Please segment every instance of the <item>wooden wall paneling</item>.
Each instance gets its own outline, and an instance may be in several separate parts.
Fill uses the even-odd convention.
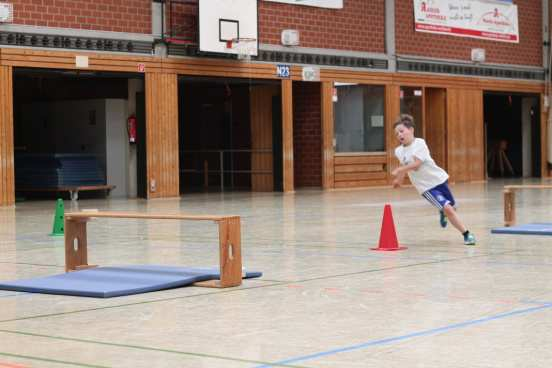
[[[321,100],[322,142],[322,185],[323,189],[329,189],[334,187],[334,148],[333,144],[334,136],[334,121],[333,82],[321,82]]]
[[[437,164],[439,166],[446,170],[447,165],[446,162],[446,90],[439,88],[425,88],[425,100],[426,140],[432,156]]]
[[[178,58],[165,58],[162,63],[164,72],[186,75],[229,77],[236,77],[260,79],[280,79],[275,72],[275,65],[268,63],[249,63],[238,61],[202,58],[188,58],[184,59]],[[302,80],[302,68],[298,66],[292,66],[290,69],[290,80]]]
[[[178,134],[178,91],[177,74],[146,73],[146,108],[147,172],[148,198],[169,197],[179,196],[179,157]]]
[[[486,167],[485,156],[486,144],[484,135],[483,92],[482,90],[472,90],[468,92],[470,97],[470,105],[472,108],[468,110],[471,114],[468,120],[470,124],[466,130],[470,136],[466,143],[467,151],[467,160],[470,164],[470,176],[468,180],[473,181],[477,181],[484,180]]]
[[[272,120],[272,98],[276,94],[272,86],[255,86],[250,89],[250,103],[251,109],[250,113],[251,127],[251,148],[253,151],[251,154],[251,171],[269,171],[269,173],[251,173],[251,179],[252,191],[274,191],[273,161],[272,132],[273,127]],[[260,150],[270,152],[254,152]]]
[[[383,164],[387,164],[387,158],[385,152],[380,154],[367,154],[363,155],[349,154],[339,154],[335,156],[334,160],[336,166],[341,165],[366,165]]]
[[[334,188],[359,187],[382,185],[386,185],[388,176],[387,169],[388,155],[385,153],[376,155],[370,154],[339,154],[334,157]]]
[[[386,178],[382,180],[372,180],[350,181],[336,181],[335,184],[335,189],[350,188],[368,187],[383,186],[388,186],[388,182]]]
[[[456,178],[456,168],[457,158],[455,140],[451,138],[455,136],[454,128],[457,126],[458,117],[457,114],[458,107],[457,107],[459,95],[460,91],[458,89],[448,88],[447,91],[447,122],[446,126],[447,132],[447,156],[448,170],[449,178],[450,182],[454,182]]]
[[[387,174],[382,171],[378,172],[362,172],[340,173],[336,173],[336,182],[343,181],[357,181],[364,180],[383,179],[387,179]]]
[[[169,86],[166,90],[166,99],[175,106],[167,107],[167,121],[165,125],[165,131],[166,137],[170,137],[173,139],[167,139],[169,145],[168,150],[164,156],[165,160],[165,167],[169,168],[165,174],[165,179],[168,184],[165,188],[171,192],[165,194],[168,196],[180,196],[179,183],[179,129],[178,108],[179,104],[178,93],[178,75],[170,74],[165,76]]]
[[[546,109],[544,105],[544,95],[542,92],[539,97],[540,99],[540,108],[541,114],[540,118],[541,134],[541,177],[548,177],[552,172],[548,170],[548,161],[552,162],[552,157],[548,157],[548,148],[552,143],[548,139],[549,135],[548,128],[549,130],[548,119],[548,114],[550,114],[550,108]]]
[[[23,67],[75,69],[75,55],[89,55],[89,70],[137,72],[140,64],[145,65],[148,89],[146,106],[148,121],[148,142],[155,146],[148,154],[148,180],[151,172],[157,180],[157,192],[148,193],[153,197],[178,195],[178,135],[173,133],[178,132],[177,74],[190,75],[276,79],[273,63],[246,63],[237,61],[202,58],[165,58],[105,53],[41,50],[21,48],[1,48],[0,65],[7,67]],[[518,92],[542,94],[544,90],[543,82],[531,82],[408,73],[384,73],[347,70],[321,69],[322,95],[329,92],[328,88],[334,80],[386,85],[386,104],[385,109],[387,161],[384,168],[388,173],[399,164],[394,157],[394,149],[397,145],[391,126],[400,112],[399,85],[423,86],[427,92],[428,88],[449,89],[455,96],[447,96],[446,113],[451,121],[447,122],[447,150],[446,157],[452,176],[462,180],[479,180],[484,178],[485,168],[483,156],[485,145],[479,123],[482,118],[482,90]],[[301,80],[301,67],[292,66],[290,79],[282,81],[282,102],[284,178],[284,191],[294,191],[293,167],[292,80]],[[323,122],[323,150],[327,148],[333,104],[322,103]],[[332,186],[331,173],[338,165],[323,153],[323,185]],[[544,109],[541,109],[543,173],[547,173],[546,154],[546,121]],[[13,138],[11,142],[1,141],[2,148],[12,152],[10,164],[13,172]],[[13,202],[14,190],[2,191],[1,201]],[[11,110],[13,103],[9,102],[9,109],[0,113],[2,120],[13,119]],[[461,161],[467,157],[476,158],[475,162]],[[6,134],[13,135],[13,124]],[[5,180],[9,183],[13,181],[13,174]],[[474,134],[468,139],[465,135],[469,132]],[[469,126],[475,130],[464,129]],[[469,120],[469,124],[462,123]]]
[[[58,51],[21,48],[4,48],[1,61],[3,65],[45,68],[75,69],[75,55],[89,55],[89,70],[100,70],[138,72],[138,64],[144,64],[147,72],[162,72],[173,74],[259,78],[272,79],[278,79],[274,71],[275,65],[268,63],[248,63],[236,61],[211,59],[207,58],[188,58],[143,56],[112,53],[97,53],[85,51]],[[322,81],[332,81],[337,80],[345,82],[421,86],[443,88],[451,87],[465,89],[478,89],[500,91],[536,93],[541,93],[545,90],[542,82],[532,82],[477,78],[470,77],[433,75],[428,74],[367,72],[363,71],[327,69],[322,68],[320,72]],[[301,67],[291,66],[291,80],[301,80]]]
[[[0,206],[11,206],[15,204],[15,191],[14,168],[14,149],[13,126],[13,71],[11,66],[0,66]]]
[[[512,92],[541,93],[544,89],[543,82],[535,81],[527,81],[496,79],[491,79],[455,76],[451,76],[405,73],[396,73],[391,75],[391,83],[397,85],[426,86],[426,87],[445,88],[449,87],[463,89],[475,89]]]
[[[161,58],[149,56],[135,56],[120,54],[101,54],[83,51],[60,51],[8,48],[2,54],[2,65],[8,65],[18,67],[52,68],[57,69],[81,69],[102,71],[139,72],[139,66],[142,65],[146,72],[160,72],[162,67]],[[88,56],[89,60],[89,64],[88,68],[77,68],[75,58],[77,55]]]
[[[399,163],[394,153],[395,148],[398,144],[394,131],[393,126],[400,114],[400,86],[396,85],[387,85],[385,89],[385,118],[386,144],[387,158],[386,163],[388,175],[388,182],[391,183],[393,179],[390,173],[394,168],[398,167]]]
[[[347,70],[329,69],[320,69],[320,80],[323,82],[335,82],[333,81],[356,83],[365,84],[369,84],[386,85],[391,83],[393,79],[393,74],[389,73],[383,73],[379,72],[375,73],[369,73],[362,71]]]
[[[282,133],[283,141],[282,145],[283,155],[283,192],[290,192],[294,191],[294,168],[293,145],[293,105],[292,80],[282,80]]]
[[[422,93],[422,105],[421,109],[422,131],[417,134],[418,136],[423,138],[426,139],[427,135],[427,116],[426,112],[427,98],[426,93],[428,88],[422,86],[420,89],[421,89]],[[416,124],[419,122],[415,122]]]
[[[463,109],[460,107],[462,103],[461,99],[462,95],[462,90],[455,88],[449,88],[447,91],[447,145],[448,149],[447,153],[448,173],[449,173],[451,182],[463,180],[462,174],[461,163],[464,162],[464,155],[462,151],[463,147],[463,143],[461,137],[459,127],[462,118],[461,114]]]
[[[485,176],[484,154],[485,144],[483,137],[483,96],[481,90],[468,90],[453,88],[448,88],[447,93],[447,156],[448,170],[451,177],[451,181],[458,181],[483,180]]]
[[[335,174],[342,173],[351,173],[363,171],[366,172],[380,172],[385,171],[385,164],[352,164],[350,165],[343,165],[335,166]]]

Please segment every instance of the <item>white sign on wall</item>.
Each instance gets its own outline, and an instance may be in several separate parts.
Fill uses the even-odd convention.
[[[284,3],[309,6],[326,8],[341,9],[343,8],[343,0],[264,0],[268,1]]]
[[[75,66],[78,68],[88,68],[89,66],[89,61],[88,56],[80,55],[76,55],[75,58]]]
[[[302,70],[302,80],[305,81],[320,81],[320,68],[318,67],[303,67]]]
[[[0,22],[12,22],[13,20],[13,4],[9,3],[2,3],[4,2],[0,3]]]
[[[519,43],[518,17],[517,6],[507,2],[472,0],[414,0],[415,31],[444,34],[514,43]]]

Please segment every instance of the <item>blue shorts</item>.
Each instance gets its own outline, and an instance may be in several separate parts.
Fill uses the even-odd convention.
[[[456,203],[454,198],[448,186],[448,181],[445,182],[430,189],[423,193],[422,192],[422,196],[428,200],[429,202],[440,210],[443,210],[443,208],[447,203],[454,207]]]

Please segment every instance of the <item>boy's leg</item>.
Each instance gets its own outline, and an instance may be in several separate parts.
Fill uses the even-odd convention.
[[[453,226],[462,233],[465,233],[467,229],[466,228],[459,218],[457,214],[455,209],[450,204],[446,204],[443,208],[443,210],[445,214],[448,218]]]
[[[438,187],[440,192],[449,202],[443,204],[443,210],[448,218],[449,218],[454,227],[458,230],[463,234],[468,230],[466,228],[458,216],[455,207],[455,200],[453,195],[448,186],[448,181]]]
[[[475,245],[476,241],[474,235],[469,232],[459,218],[457,214],[455,209],[450,204],[444,205],[444,210],[454,227],[459,230],[462,234],[464,238],[464,245]]]
[[[448,225],[447,216],[444,210],[444,205],[451,203],[454,205],[454,200],[449,190],[442,184],[431,189],[421,194],[425,199],[439,210],[439,222],[441,227],[444,228]]]
[[[451,223],[464,237],[464,245],[475,245],[475,237],[466,228],[458,216],[454,207],[456,202],[446,182],[443,183],[421,194],[427,201],[439,209],[441,226],[446,227],[446,221],[443,226],[443,222],[445,221],[447,216]]]
[[[464,244],[469,245],[476,245],[475,237],[466,228],[458,216],[454,207],[455,205],[455,200],[446,182],[427,191],[422,194],[429,202],[439,209],[440,213],[440,222],[442,227],[446,226],[446,218],[448,218],[455,228],[461,232],[464,238]]]
[[[446,227],[448,222],[447,217],[443,209],[439,210],[440,218],[440,224],[442,228],[444,228]]]

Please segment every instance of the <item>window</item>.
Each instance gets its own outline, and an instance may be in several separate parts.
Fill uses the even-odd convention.
[[[381,152],[385,150],[384,107],[384,86],[377,86],[361,85],[346,83],[340,83],[336,82],[334,94],[334,122],[335,144],[335,152]]]

